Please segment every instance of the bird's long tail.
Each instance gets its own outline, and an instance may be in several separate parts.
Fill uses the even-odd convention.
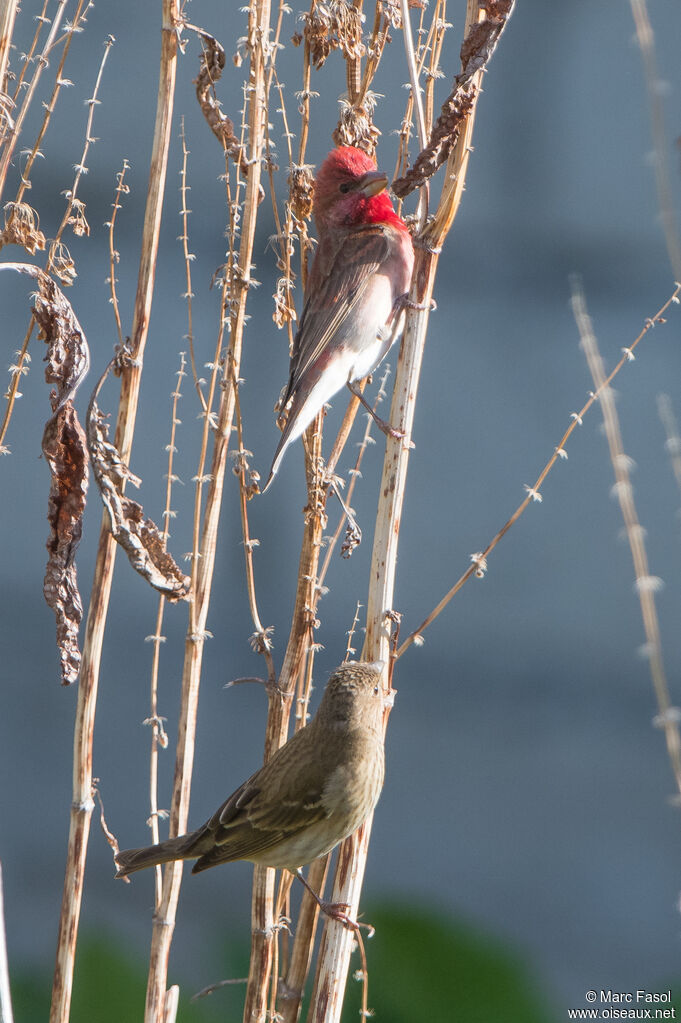
[[[277,472],[285,453],[286,449],[295,438],[291,436],[294,424],[292,422],[290,430],[288,422],[283,431],[275,452],[267,481],[264,487],[261,491],[263,494],[269,488]]]
[[[116,878],[124,877],[131,873],[142,869],[171,861],[197,857],[201,851],[194,851],[197,833],[191,834],[173,838],[152,846],[121,851],[116,854],[115,859],[118,868]]]

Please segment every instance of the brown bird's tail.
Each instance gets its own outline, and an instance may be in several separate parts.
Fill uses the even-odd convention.
[[[118,868],[116,878],[124,877],[131,873],[142,869],[171,861],[197,857],[201,853],[193,851],[196,839],[196,832],[188,835],[173,838],[152,846],[121,851],[116,854],[115,859]]]

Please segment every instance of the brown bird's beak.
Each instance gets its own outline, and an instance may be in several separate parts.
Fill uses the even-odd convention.
[[[368,198],[376,195],[383,191],[389,184],[389,180],[386,174],[379,170],[368,172],[357,181],[356,190],[362,193]]]

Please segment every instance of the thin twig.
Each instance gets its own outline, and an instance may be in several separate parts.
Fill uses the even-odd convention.
[[[121,200],[122,196],[130,193],[130,188],[125,182],[125,176],[130,167],[128,161],[124,158],[122,170],[116,174],[116,188],[111,218],[105,225],[108,229],[109,259],[109,276],[107,280],[110,290],[110,301],[112,305],[116,324],[119,347],[124,345],[121,316],[116,287],[117,281],[115,274],[116,266],[119,260],[119,254],[114,245],[115,226],[118,212],[122,207]]]
[[[195,387],[202,410],[206,413],[207,405],[202,388],[203,381],[199,379],[196,364],[194,344],[193,317],[193,301],[194,295],[192,287],[191,262],[194,258],[189,249],[189,242],[188,219],[191,211],[188,207],[187,200],[189,189],[187,175],[189,151],[186,139],[184,117],[181,118],[182,166],[180,173],[182,205],[180,211],[182,219],[182,234],[179,239],[182,241],[185,270],[186,288],[184,296],[187,304],[187,339],[189,346],[191,368]]]
[[[651,130],[653,146],[653,157],[658,204],[665,240],[674,278],[681,281],[681,242],[670,173],[663,105],[655,53],[654,33],[648,16],[646,0],[630,0],[633,17],[635,22],[637,39],[643,59],[647,94],[650,110]]]
[[[660,630],[654,595],[663,582],[650,574],[644,539],[645,532],[640,523],[635,504],[629,470],[630,459],[624,453],[620,426],[612,390],[606,381],[603,364],[580,282],[572,279],[572,308],[589,368],[599,397],[615,479],[614,493],[619,503],[635,570],[635,588],[639,597],[646,640],[646,653],[658,709],[656,725],[664,731],[668,754],[678,791],[677,798],[681,797],[681,735],[679,729],[679,709],[672,706],[663,658]]]
[[[97,96],[108,54],[113,43],[113,37],[109,37],[99,69],[92,97],[88,102],[88,114],[83,152],[77,168],[73,186],[67,193],[67,208],[55,238],[51,243],[45,267],[45,273],[56,273],[63,284],[71,284],[75,276],[75,267],[69,253],[61,243],[61,237],[66,226],[71,223],[76,234],[89,234],[89,227],[84,216],[85,205],[77,198],[78,185],[82,174],[87,170],[85,162],[92,139],[91,131],[95,105],[99,102]],[[37,225],[33,223],[33,211],[22,202],[23,191],[31,185],[24,176],[15,201],[6,208],[5,235],[21,242],[31,253],[36,248],[44,248],[45,240]],[[12,380],[5,395],[6,405],[0,432],[0,452],[4,447],[4,442],[10,423],[16,401],[20,396],[18,389],[21,376],[27,374],[30,361],[28,348],[35,324],[35,319],[32,315],[14,368]],[[56,102],[56,92],[45,114],[44,129]],[[66,47],[56,80],[61,83],[60,73],[68,51]],[[82,15],[82,8],[85,0],[81,0],[77,14],[76,27]],[[38,148],[41,135],[34,148],[34,155]]]
[[[248,517],[249,486],[246,475],[249,470],[248,457],[251,453],[245,449],[243,439],[243,427],[240,404],[238,382],[233,376],[233,382],[235,397],[235,414],[238,442],[238,448],[235,458],[235,471],[239,479],[240,506],[247,589],[250,612],[255,632],[251,638],[251,645],[256,652],[264,656],[266,662],[269,684],[276,683],[276,672],[272,655],[271,629],[263,627],[260,619],[257,602],[253,558],[253,549],[260,543],[250,536]],[[252,486],[249,494],[253,493]]]
[[[149,716],[145,723],[149,724],[152,730],[150,751],[149,788],[150,815],[147,822],[151,830],[152,844],[156,844],[160,841],[159,828],[159,818],[162,814],[158,805],[158,760],[159,748],[166,749],[168,745],[168,738],[164,728],[164,719],[159,715],[158,700],[158,685],[161,644],[166,640],[162,633],[166,598],[161,593],[158,603],[154,634],[146,639],[154,644],[150,682],[150,707]],[[171,506],[173,484],[177,479],[174,474],[174,457],[177,451],[176,442],[177,427],[180,423],[178,416],[178,409],[181,393],[182,381],[186,375],[186,363],[185,352],[180,352],[180,368],[177,373],[177,384],[172,395],[171,425],[170,440],[167,447],[168,457],[166,483],[166,492],[163,515],[164,527],[163,537],[166,543],[169,537],[169,523],[173,514]],[[162,871],[158,866],[155,871],[156,894],[155,905],[159,904],[161,899]]]
[[[521,516],[531,502],[542,502],[541,488],[545,480],[558,460],[567,458],[566,445],[572,433],[578,425],[582,424],[583,418],[600,395],[600,391],[592,392],[580,411],[571,414],[571,421],[550,458],[539,475],[533,486],[525,486],[527,496],[482,552],[471,555],[471,564],[418,627],[403,641],[396,653],[396,658],[401,657],[412,643],[418,641],[424,631],[440,614],[471,576],[481,577],[486,571],[488,557],[503,537]],[[623,355],[602,386],[607,387],[624,365],[632,360],[634,350],[652,327],[664,321],[664,315],[671,304],[678,304],[681,291],[681,284],[677,284],[673,293],[651,320],[646,320],[644,327],[630,347],[623,349]]]
[[[41,53],[37,61],[37,65],[22,104],[11,128],[3,140],[4,149],[0,158],[0,198],[4,190],[8,171],[14,152],[16,144],[21,134],[23,123],[27,114],[41,76],[44,69],[49,66],[47,55],[58,33],[68,0],[58,0],[58,6],[51,23],[49,32]]]
[[[681,439],[676,418],[673,411],[671,399],[665,394],[660,394],[657,401],[659,415],[666,432],[666,438],[665,447],[668,453],[678,490],[681,496]]]
[[[55,77],[55,81],[49,102],[45,105],[43,119],[39,132],[22,171],[20,186],[14,201],[18,206],[22,201],[25,191],[32,188],[30,176],[34,162],[41,151],[41,146],[57,103],[62,87],[73,84],[62,76],[74,35],[79,31],[82,21],[93,4],[84,0],[79,0],[78,6],[72,25],[69,25],[65,37],[65,43]],[[90,142],[90,130],[92,122],[94,104],[97,102],[96,97],[103,71],[109,51],[114,42],[113,37],[109,36],[97,78],[93,99],[89,100],[88,125],[86,132],[86,152]],[[76,168],[76,188],[84,162],[85,152],[80,163]]]

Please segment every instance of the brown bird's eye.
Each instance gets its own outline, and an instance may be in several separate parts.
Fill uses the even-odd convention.
[[[380,690],[378,685],[374,687],[374,694],[377,695],[379,694]]]
[[[345,182],[340,185],[339,189],[341,193],[348,193],[352,186],[352,182]]]

